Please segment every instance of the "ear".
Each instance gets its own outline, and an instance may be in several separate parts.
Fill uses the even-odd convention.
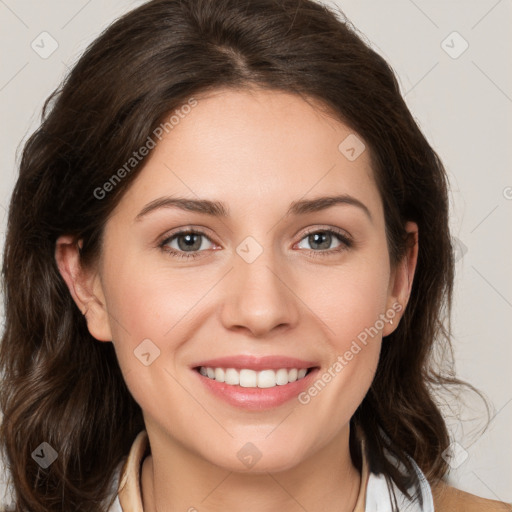
[[[402,259],[391,272],[388,295],[387,310],[393,310],[397,313],[393,319],[393,324],[387,322],[383,330],[383,337],[389,335],[396,329],[405,309],[409,299],[411,291],[418,258],[418,225],[414,222],[410,221],[405,224],[405,229],[408,235],[406,251]]]
[[[80,260],[79,247],[81,247],[82,241],[77,242],[72,236],[60,236],[56,242],[55,257],[59,270],[67,286],[76,305],[85,316],[90,334],[99,341],[111,341],[112,337],[107,309],[101,281],[96,270],[82,268]]]

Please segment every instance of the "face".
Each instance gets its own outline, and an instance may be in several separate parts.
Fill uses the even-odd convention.
[[[219,90],[205,97],[196,96],[198,104],[159,142],[105,226],[101,259],[87,280],[95,300],[73,295],[87,312],[88,327],[97,340],[112,341],[128,388],[143,410],[147,430],[219,466],[240,472],[242,457],[255,448],[262,456],[257,469],[275,471],[290,468],[347,435],[349,421],[369,388],[377,366],[382,339],[396,327],[408,293],[407,266],[391,269],[386,240],[383,207],[363,140],[348,127],[296,95],[275,91]]]

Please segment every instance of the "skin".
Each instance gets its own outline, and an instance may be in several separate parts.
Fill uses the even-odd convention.
[[[349,349],[353,340],[395,304],[407,305],[417,258],[417,225],[411,222],[405,226],[416,242],[396,268],[391,268],[385,234],[383,206],[371,169],[369,150],[350,162],[337,147],[353,130],[320,109],[320,105],[278,90],[220,90],[198,98],[198,105],[160,141],[107,222],[101,256],[95,268],[81,268],[75,242],[66,235],[57,241],[56,260],[78,308],[85,312],[90,333],[99,341],[113,343],[127,386],[142,409],[152,452],[143,463],[141,484],[145,512],[197,509],[206,512],[231,510],[258,511],[353,511],[359,490],[361,476],[349,457],[349,420],[365,396],[375,374],[382,342],[399,324],[399,312],[306,406],[293,399],[278,407],[263,411],[248,411],[229,405],[201,387],[190,367],[194,362],[233,354],[284,355],[317,361],[322,373]],[[151,200],[170,195],[223,201],[232,213],[226,219],[172,208],[159,208],[136,222],[135,217]],[[205,230],[198,258],[187,260],[174,257],[157,245],[180,228]],[[356,205],[340,204],[321,211],[285,216],[291,202],[336,194],[350,194],[368,207],[371,219]],[[334,236],[321,248],[307,237],[306,229],[321,233],[329,228],[338,229],[355,242],[349,248]],[[143,339],[150,339],[161,352],[151,365],[145,367],[133,353]],[[235,250],[250,235],[264,250],[254,262],[248,264]],[[250,470],[242,464],[236,454],[248,441],[254,444],[263,456]],[[166,246],[180,252],[177,237]]]

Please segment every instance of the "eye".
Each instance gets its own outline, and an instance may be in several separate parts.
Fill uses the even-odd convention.
[[[343,233],[333,229],[324,229],[318,230],[310,231],[302,238],[297,247],[302,248],[306,248],[300,245],[304,241],[310,244],[312,253],[320,253],[326,256],[346,250],[348,248],[352,247],[353,243],[351,239]],[[332,248],[332,242],[336,242],[339,244]]]
[[[200,252],[208,249],[203,242],[206,240],[213,244],[206,234],[200,231],[194,230],[182,230],[166,238],[159,244],[160,248],[174,257],[181,258],[194,258],[200,256]]]

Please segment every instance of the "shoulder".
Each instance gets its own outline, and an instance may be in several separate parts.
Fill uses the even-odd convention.
[[[508,504],[504,502],[486,499],[468,493],[457,489],[448,485],[443,482],[432,485],[432,493],[434,501],[435,512],[512,512],[512,504]]]

